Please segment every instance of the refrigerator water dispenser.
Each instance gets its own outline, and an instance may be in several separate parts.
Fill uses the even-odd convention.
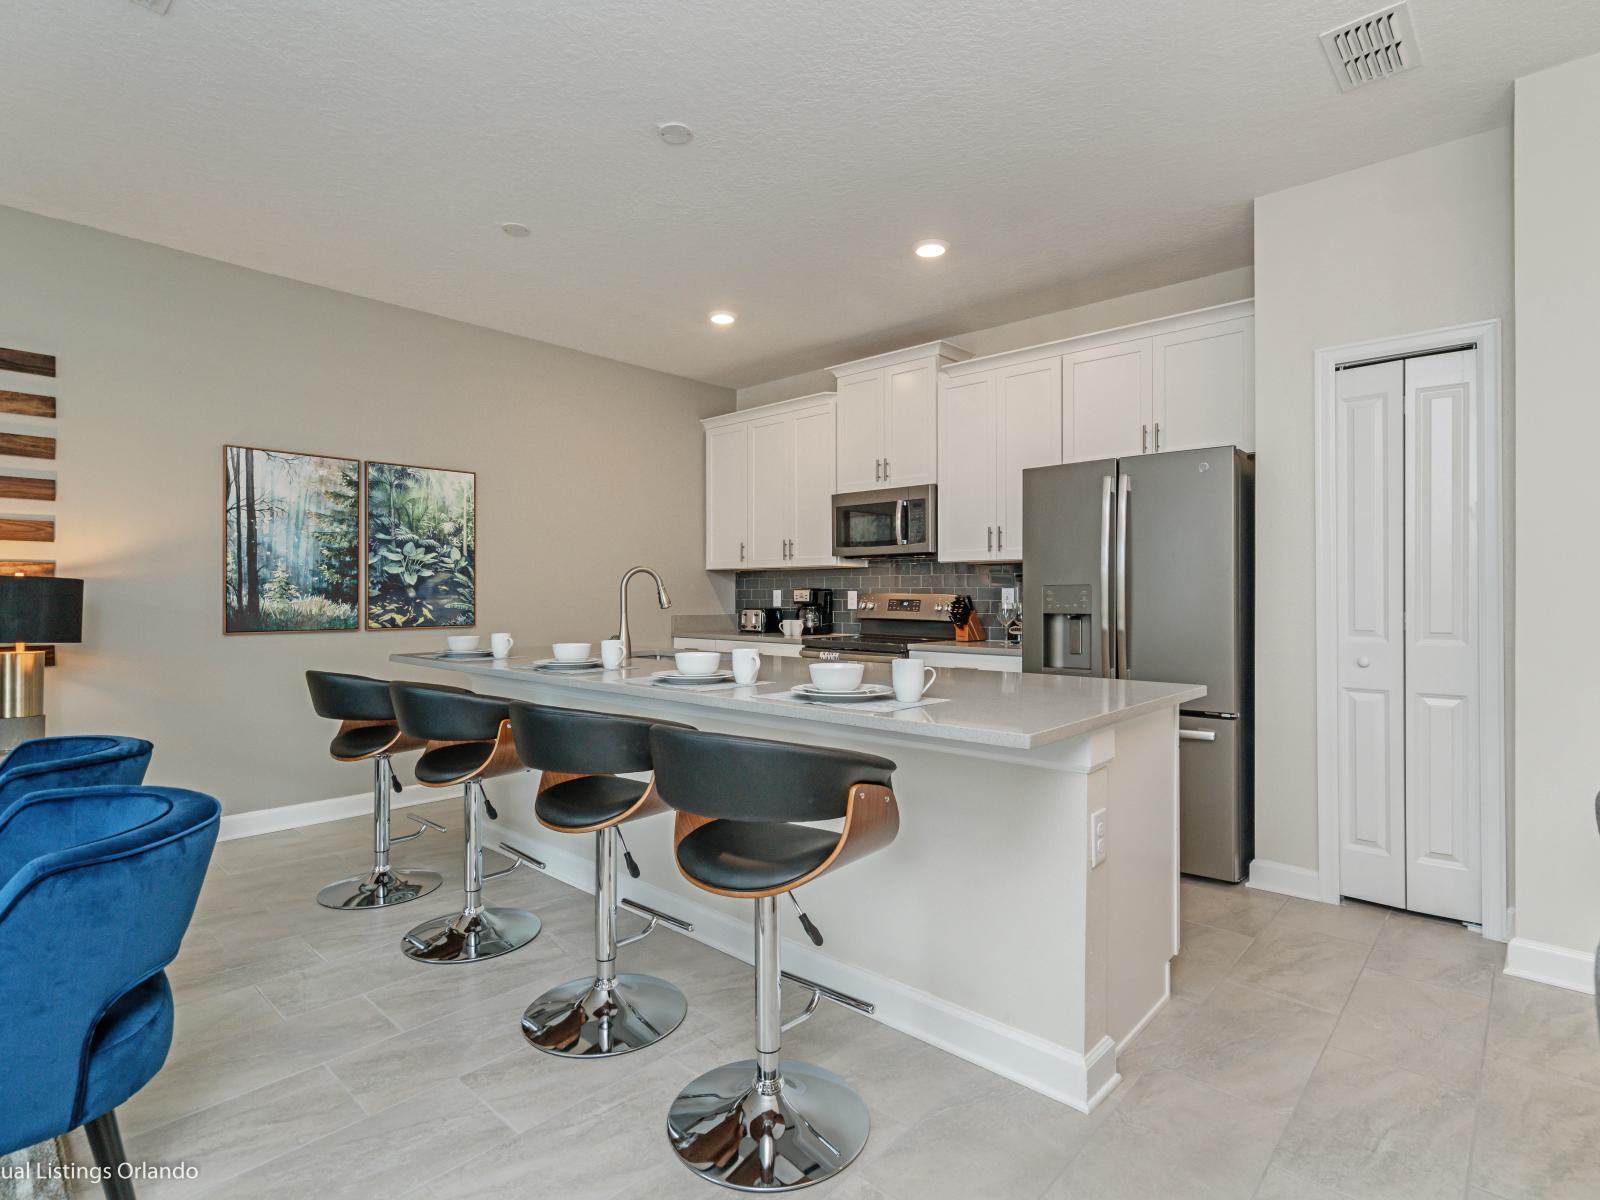
[[[1087,584],[1044,585],[1042,592],[1043,644],[1042,669],[1046,671],[1079,672],[1088,673],[1092,670],[1092,587]]]

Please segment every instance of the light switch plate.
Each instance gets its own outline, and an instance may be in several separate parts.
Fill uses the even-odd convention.
[[[772,607],[782,607],[783,602],[782,597],[782,589],[772,589]]]
[[[1016,603],[1016,591],[1015,587],[1001,587],[1001,602],[1008,605]]]
[[[854,588],[847,591],[847,604],[846,606],[848,610],[855,610],[858,606],[858,592]]]

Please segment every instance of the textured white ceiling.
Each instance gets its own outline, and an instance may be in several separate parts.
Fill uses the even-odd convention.
[[[862,353],[1248,263],[1253,196],[1468,134],[1508,119],[1512,78],[1600,49],[1600,4],[1592,0],[1411,0],[1425,66],[1380,85],[1341,95],[1316,40],[1322,29],[1364,14],[1377,0],[1063,0],[939,3],[923,0],[480,0],[175,0],[164,18],[124,0],[7,0],[0,8],[0,202],[251,267],[725,385],[743,385]],[[656,123],[686,121],[697,137],[682,149],[659,142]],[[914,259],[912,242],[933,235],[953,244],[943,261]],[[719,331],[704,319],[717,306],[738,311],[738,325]],[[532,236],[513,240],[498,230],[505,220],[529,224]]]

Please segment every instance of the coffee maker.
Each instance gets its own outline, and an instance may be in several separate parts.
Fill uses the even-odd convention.
[[[824,634],[833,632],[833,590],[829,588],[797,588],[792,590],[791,598],[795,605],[797,618],[802,622],[802,635]]]

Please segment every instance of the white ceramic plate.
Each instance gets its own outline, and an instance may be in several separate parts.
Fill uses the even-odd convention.
[[[492,651],[488,650],[462,651],[447,651],[434,653],[432,657],[440,659],[479,659],[492,657]]]
[[[791,689],[791,694],[808,701],[846,703],[885,699],[893,696],[893,688],[887,685],[877,684],[864,684],[854,690],[846,692],[825,691],[812,684],[798,684]]]
[[[719,670],[705,675],[689,675],[676,671],[660,671],[652,674],[652,679],[659,683],[678,685],[702,685],[732,681],[734,677],[731,671]]]
[[[535,662],[533,666],[540,669],[559,670],[587,670],[603,665],[600,658],[589,658],[581,660],[568,660],[546,659]]]

